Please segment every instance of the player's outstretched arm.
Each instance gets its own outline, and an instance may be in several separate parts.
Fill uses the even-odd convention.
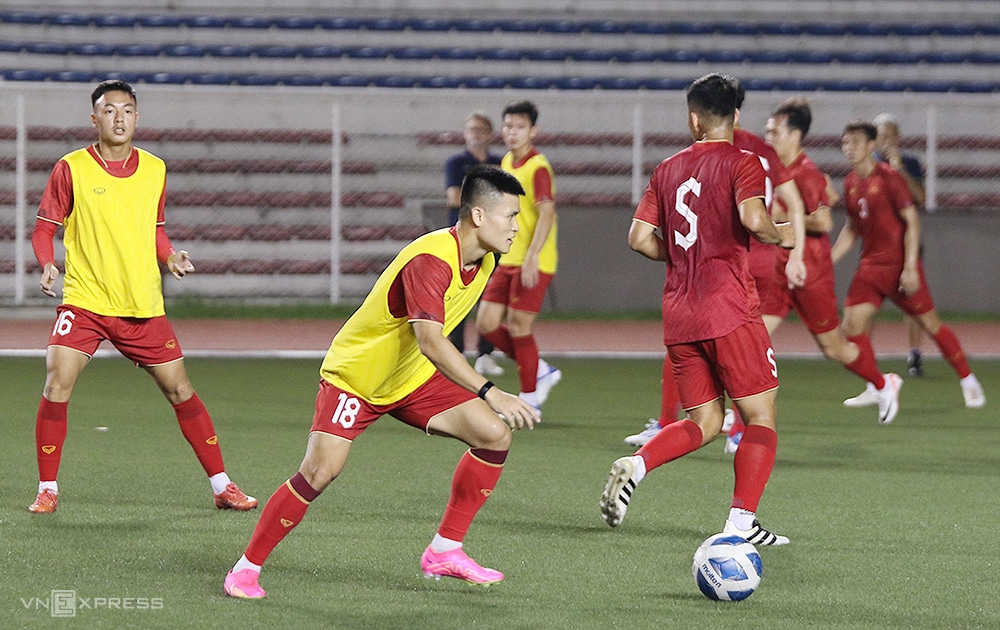
[[[443,327],[440,323],[427,320],[411,321],[420,350],[443,375],[471,392],[480,392],[486,383],[484,377],[477,373],[465,358],[443,334]],[[484,392],[483,398],[493,411],[500,415],[512,429],[526,428],[530,429],[541,420],[536,409],[518,397],[503,391],[494,385]]]
[[[805,206],[797,185],[794,179],[778,185],[775,189],[775,193],[783,202],[787,210],[787,218],[793,229],[795,246],[791,250],[786,266],[786,276],[789,286],[793,288],[804,286],[807,276],[807,270],[804,260],[806,221]]]
[[[853,246],[856,236],[852,223],[849,217],[831,248],[831,258],[833,263],[836,264]]]
[[[180,279],[188,273],[194,272],[195,268],[190,259],[189,253],[185,249],[171,253],[167,260],[167,267],[170,272],[175,278]]]

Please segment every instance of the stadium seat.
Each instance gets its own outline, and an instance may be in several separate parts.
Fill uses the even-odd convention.
[[[206,48],[206,53],[211,56],[227,58],[244,58],[253,56],[255,48],[243,45],[222,45],[220,46],[214,46]]]
[[[433,49],[417,46],[410,46],[408,47],[388,49],[389,56],[397,59],[414,60],[427,60],[435,58],[435,53]]]
[[[20,23],[31,24],[50,24],[54,26],[69,26],[78,27],[89,26],[92,21],[90,15],[71,13],[63,13],[55,15],[46,15],[42,14],[38,21],[26,21]],[[21,14],[26,17],[33,15],[31,14]]]
[[[160,49],[161,54],[170,57],[202,57],[206,55],[206,49],[200,46],[187,44],[178,45],[165,46]]]
[[[437,54],[438,58],[446,60],[470,60],[479,58],[479,53],[476,49],[464,47],[453,47],[449,48],[437,49]]]
[[[93,25],[100,28],[131,28],[137,25],[138,21],[138,16],[133,15],[115,14],[96,14],[89,20]]]
[[[299,53],[303,58],[318,59],[336,59],[344,56],[345,52],[343,47],[328,45],[318,45],[316,46],[307,46],[300,48]]]
[[[299,56],[299,51],[295,46],[287,45],[273,45],[269,46],[254,47],[253,51],[254,55],[263,58],[295,58]]]

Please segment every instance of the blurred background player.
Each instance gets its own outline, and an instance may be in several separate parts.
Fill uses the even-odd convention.
[[[913,200],[918,210],[924,207],[926,200],[926,194],[924,186],[924,171],[920,159],[914,154],[900,151],[900,130],[897,118],[889,113],[881,113],[872,121],[877,130],[875,160],[888,164],[903,177]],[[921,350],[923,332],[919,324],[910,317],[904,314],[903,319],[910,351],[907,360],[908,374],[915,376],[923,376],[923,369]]]
[[[755,513],[775,461],[777,368],[770,339],[760,318],[756,290],[747,270],[747,252],[751,235],[758,240],[791,248],[795,237],[790,224],[774,225],[764,203],[766,176],[758,158],[733,146],[738,82],[731,77],[712,73],[693,82],[687,92],[689,130],[696,143],[657,165],[637,208],[627,237],[631,248],[645,257],[667,263],[662,306],[664,341],[673,366],[682,404],[689,417],[666,426],[632,456],[615,460],[599,503],[604,520],[613,528],[622,522],[637,484],[654,468],[694,451],[717,437],[723,424],[725,394],[729,394],[748,425],[734,460],[735,489],[724,531],[762,545],[785,545],[789,540],[760,527]]]
[[[34,513],[56,512],[58,500],[57,475],[67,431],[67,407],[76,381],[102,341],[107,339],[125,356],[147,370],[173,407],[182,432],[210,479],[217,508],[247,510],[257,507],[257,500],[246,495],[228,478],[212,420],[188,379],[180,347],[164,309],[159,261],[178,279],[195,270],[186,251],[175,252],[164,229],[166,167],[161,159],[132,145],[138,118],[136,91],[125,81],[104,81],[93,89],[91,122],[98,134],[98,142],[63,156],[54,167],[42,198],[32,240],[34,253],[43,270],[39,286],[46,295],[57,297],[53,286],[59,274],[52,241],[60,225],[64,228],[65,270],[63,298],[47,348],[45,385],[36,420],[37,457],[40,481],[36,501],[27,509]]]
[[[502,572],[480,566],[463,551],[463,539],[474,518],[496,486],[511,443],[511,429],[530,428],[540,419],[531,404],[501,390],[475,371],[445,336],[473,309],[497,263],[493,253],[506,253],[518,234],[520,182],[496,166],[479,166],[470,171],[463,186],[458,224],[425,234],[405,247],[382,274],[364,302],[336,335],[321,367],[320,389],[305,456],[298,472],[278,488],[268,500],[243,556],[225,577],[224,590],[228,596],[256,599],[267,595],[258,583],[261,567],[274,548],[301,522],[309,506],[343,470],[354,439],[385,413],[429,434],[456,438],[469,446],[453,474],[450,497],[436,535],[420,557],[421,569],[426,577],[452,577],[482,585],[503,580]]]
[[[456,224],[461,203],[461,188],[464,177],[472,167],[482,164],[500,165],[501,156],[489,150],[493,132],[492,120],[484,113],[474,112],[465,120],[463,131],[465,146],[464,150],[450,156],[445,163],[446,202],[448,209],[448,227]],[[493,344],[478,334],[477,356],[474,366],[479,373],[488,376],[502,376],[504,371],[491,355],[494,349]],[[464,353],[465,347],[465,320],[454,329],[449,337],[458,349]]]
[[[845,302],[843,327],[848,338],[854,338],[869,329],[871,320],[886,297],[896,303],[904,313],[910,315],[933,340],[959,377],[966,407],[979,408],[985,406],[986,399],[981,385],[970,369],[960,342],[951,329],[938,318],[918,253],[920,238],[919,216],[903,177],[887,164],[875,161],[873,155],[877,131],[868,121],[853,121],[846,126],[842,138],[842,151],[854,169],[844,179],[844,198],[847,210],[847,220],[831,250],[832,261],[836,264],[851,248],[859,237],[863,242],[860,262],[848,290]],[[864,398],[871,398],[873,386],[869,382]]]
[[[804,204],[806,236],[805,243],[806,282],[800,287],[791,288],[786,284],[779,285],[778,299],[761,300],[762,318],[770,334],[774,332],[793,307],[813,336],[825,357],[836,361],[874,386],[879,394],[879,422],[885,424],[892,422],[898,410],[898,396],[901,379],[895,374],[883,375],[877,365],[872,345],[865,332],[850,340],[846,338],[840,324],[828,233],[834,225],[827,197],[828,180],[801,148],[801,144],[808,133],[812,121],[811,107],[805,98],[790,98],[773,111],[766,124],[765,138],[774,148],[783,165],[793,177]],[[785,250],[778,253],[778,266],[774,273],[779,280],[784,278]]]
[[[558,259],[554,173],[548,161],[532,144],[538,132],[536,107],[531,101],[514,101],[503,108],[501,136],[508,152],[502,159],[502,169],[511,173],[520,181],[525,191],[518,217],[519,235],[508,252],[501,256],[499,265],[487,287],[477,314],[477,327],[483,336],[516,362],[519,373],[521,397],[540,411],[551,389],[561,378],[561,371],[541,359],[533,331],[534,322],[542,307],[547,289],[556,274]]]
[[[796,236],[795,246],[788,255],[784,279],[775,275],[779,247],[750,239],[748,261],[750,273],[762,303],[780,300],[785,286],[800,286],[805,282],[806,268],[803,261],[805,236],[803,203],[793,178],[786,170],[772,147],[756,134],[740,127],[737,122],[734,132],[733,143],[737,148],[751,152],[757,156],[766,175],[764,203],[769,213],[774,213],[773,201],[776,197],[783,203],[774,218],[778,221],[789,221]],[[648,422],[641,433],[624,438],[627,444],[638,446],[646,443],[661,429],[676,419],[676,413],[671,417],[669,406],[673,401],[673,392],[666,388],[659,418]],[[731,454],[737,450],[745,426],[737,408],[726,409],[723,431],[727,433],[724,451]],[[736,108],[741,110],[746,94],[745,89],[741,84],[738,89]],[[664,365],[664,376],[670,371],[669,365]]]

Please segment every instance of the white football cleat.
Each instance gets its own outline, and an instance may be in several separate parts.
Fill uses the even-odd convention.
[[[872,383],[867,383],[866,388],[862,393],[854,397],[844,400],[843,404],[847,407],[861,407],[877,405],[879,401],[878,395],[878,391]]]
[[[654,418],[650,418],[642,431],[636,434],[627,436],[623,441],[630,446],[641,447],[647,443],[661,430],[658,419]]]

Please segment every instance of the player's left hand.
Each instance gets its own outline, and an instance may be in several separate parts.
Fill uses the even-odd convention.
[[[795,235],[793,225],[789,222],[782,222],[780,223],[776,223],[775,225],[782,239],[778,246],[784,249],[793,249],[795,246]]]
[[[920,282],[920,278],[917,269],[913,268],[904,268],[900,276],[899,289],[904,295],[911,296],[915,294],[919,288]]]
[[[529,289],[537,284],[539,277],[538,262],[537,257],[527,257],[522,264],[521,269],[521,285]]]
[[[184,250],[180,250],[171,254],[167,260],[167,268],[175,278],[180,279],[188,273],[194,272],[195,268],[190,259],[189,253]]]

